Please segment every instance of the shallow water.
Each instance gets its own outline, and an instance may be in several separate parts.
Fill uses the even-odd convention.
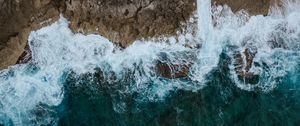
[[[287,0],[284,9],[273,8],[269,15],[264,17],[260,15],[251,17],[244,11],[233,14],[228,6],[210,7],[210,0],[198,0],[198,9],[197,13],[199,30],[195,37],[190,32],[174,37],[137,41],[126,49],[121,49],[105,38],[98,35],[89,35],[75,34],[69,29],[67,20],[61,16],[60,20],[50,26],[32,32],[29,37],[29,44],[32,54],[32,62],[13,66],[8,69],[0,71],[0,125],[106,125],[110,126],[117,125],[231,125],[300,125],[300,91],[300,3]],[[243,60],[246,61],[244,51],[246,49],[256,52],[250,72],[260,76],[255,83],[250,84],[245,78],[240,78],[236,72],[236,60],[234,56],[236,52],[240,53]],[[159,61],[164,61],[168,64],[188,64],[193,63],[188,77],[170,79],[162,77],[156,72],[155,67]],[[202,44],[200,49],[185,48],[186,43]]]

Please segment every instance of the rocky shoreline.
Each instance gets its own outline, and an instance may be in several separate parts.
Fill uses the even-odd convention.
[[[60,14],[63,14],[70,22],[70,28],[75,32],[87,34],[99,34],[107,38],[118,45],[125,48],[136,40],[154,37],[175,35],[181,32],[186,28],[188,19],[193,15],[196,9],[196,0],[125,0],[121,1],[115,0],[105,0],[101,1],[93,0],[86,1],[80,0],[10,0],[0,0],[0,30],[2,31],[0,34],[0,69],[4,69],[17,63],[24,63],[30,61],[30,52],[27,40],[30,32],[50,24],[58,20]],[[258,14],[267,15],[271,4],[273,0],[237,0],[214,0],[211,2],[215,5],[222,5],[226,4],[231,7],[233,11],[237,11],[244,9],[249,12],[250,15],[256,15]],[[170,70],[173,69],[177,69],[180,65],[182,71],[177,71],[173,77],[178,77],[187,76],[190,64],[186,65],[177,64],[169,66],[168,64],[162,63],[157,65],[157,69],[160,69],[162,76],[171,77]]]

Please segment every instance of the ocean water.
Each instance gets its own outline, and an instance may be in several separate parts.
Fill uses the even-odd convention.
[[[244,11],[233,13],[228,6],[211,6],[211,0],[198,0],[196,16],[198,29],[196,34],[188,33],[182,34],[177,37],[163,37],[156,39],[137,41],[126,49],[122,49],[115,45],[107,39],[98,35],[84,35],[72,32],[68,27],[68,22],[63,16],[54,24],[31,33],[28,40],[32,55],[32,62],[25,64],[19,64],[12,66],[7,69],[0,71],[0,125],[9,126],[37,125],[82,126],[163,126],[236,125],[300,125],[300,2],[289,0],[284,0],[284,6],[280,8],[272,7],[268,16],[250,16]],[[189,75],[181,78],[165,78],[156,72],[156,64],[162,61],[169,65],[183,64],[191,65]],[[256,75],[253,82],[237,73],[237,67],[241,67],[244,73],[246,69],[247,55],[243,52],[248,49],[255,54],[251,68],[247,71]],[[200,44],[201,48],[187,48],[185,44]],[[240,54],[241,64],[237,59],[236,54]]]

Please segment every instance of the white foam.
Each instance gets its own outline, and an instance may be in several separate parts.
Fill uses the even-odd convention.
[[[220,52],[221,54],[223,44],[221,40],[218,40],[222,37],[221,36],[217,36],[218,32],[214,30],[212,22],[211,0],[198,0],[197,2],[198,26],[198,31],[197,36],[202,45],[200,50],[197,56],[197,62],[192,66],[191,71],[190,78],[195,81],[202,83],[201,85],[204,85],[206,81],[206,76],[210,71],[211,73],[212,69],[218,66],[219,58]],[[200,86],[198,87],[202,87],[204,86]]]
[[[231,70],[232,78],[241,89],[250,90],[259,89],[265,91],[269,91],[275,88],[280,81],[279,77],[280,78],[284,77],[289,72],[293,71],[293,70],[299,62],[300,26],[300,12],[299,8],[300,6],[299,2],[294,2],[287,0],[289,1],[285,1],[285,7],[280,9],[276,8],[271,9],[269,16],[264,16],[260,15],[249,17],[244,12],[240,12],[236,14],[232,13],[226,6],[217,8],[214,15],[217,15],[216,20],[217,27],[220,35],[228,36],[229,45],[237,47],[236,51],[239,51],[242,55],[245,48],[255,49],[257,53],[254,59],[255,63],[261,66],[255,66],[250,69],[250,72],[256,73],[260,75],[260,82],[255,85],[248,84],[238,79],[232,63]],[[277,43],[277,47],[273,48],[275,43]],[[227,53],[232,56],[231,52]]]
[[[225,47],[233,48],[231,50],[239,51],[242,56],[244,51],[247,47],[258,52],[257,53],[253,61],[261,66],[253,66],[249,71],[260,75],[260,79],[259,84],[254,85],[245,83],[244,81],[239,80],[233,65],[234,61],[234,55],[232,51],[226,52],[233,60],[231,67],[230,65],[232,78],[240,89],[250,90],[259,89],[265,91],[269,91],[275,88],[279,82],[279,78],[283,77],[295,67],[299,62],[300,19],[300,3],[297,1],[288,0],[284,2],[284,7],[278,8],[274,7],[270,9],[271,11],[268,17],[260,15],[250,17],[248,13],[242,10],[234,14],[227,5],[219,6],[210,7],[210,0],[197,0],[198,28],[198,36],[201,42],[202,46],[199,52],[197,62],[193,65],[190,77],[195,81],[197,81],[203,84],[207,81],[206,77],[212,70],[218,66],[219,60],[219,56],[222,51],[228,51]],[[293,59],[288,61],[285,59]],[[273,45],[277,46],[275,49]]]
[[[107,39],[98,35],[86,35],[72,33],[68,26],[68,21],[61,16],[60,20],[50,26],[31,33],[29,37],[29,44],[32,52],[33,64],[16,65],[0,72],[0,118],[8,118],[16,125],[28,125],[33,122],[38,123],[31,111],[35,109],[39,104],[43,104],[51,106],[56,106],[60,104],[63,98],[62,83],[62,76],[65,71],[71,70],[79,74],[84,73],[93,72],[96,67],[116,73],[117,79],[123,79],[126,70],[134,71],[133,78],[136,83],[124,85],[126,89],[119,92],[131,93],[136,92],[143,98],[150,100],[162,99],[170,90],[179,89],[197,91],[205,87],[206,77],[214,68],[218,67],[221,52],[228,46],[233,46],[235,50],[243,52],[245,48],[251,48],[256,49],[257,53],[253,61],[260,65],[249,70],[261,76],[259,84],[251,85],[242,82],[238,79],[233,65],[230,66],[231,76],[239,88],[251,91],[258,88],[264,91],[272,90],[278,83],[278,78],[284,77],[287,73],[293,71],[295,66],[300,62],[300,56],[299,52],[300,46],[299,42],[300,30],[300,3],[287,2],[284,13],[280,13],[273,11],[270,15],[265,17],[261,15],[251,17],[245,12],[240,12],[235,14],[226,6],[213,7],[211,11],[211,0],[198,0],[198,24],[199,30],[195,39],[191,32],[184,35],[180,35],[177,40],[173,37],[160,39],[162,41],[138,41],[127,48],[123,50],[115,46]],[[169,63],[178,64],[194,62],[188,58],[184,58],[183,53],[192,51],[197,52],[197,59],[191,68],[190,77],[194,82],[187,82],[176,79],[167,80],[159,77],[155,71],[156,61],[162,59],[163,55],[167,56]],[[183,47],[186,42],[195,40],[202,44],[201,48],[197,51]],[[269,41],[275,39],[283,39],[283,43],[278,45],[286,46],[283,48],[273,48]],[[123,109],[121,104],[114,108]],[[185,57],[193,57],[187,53]],[[227,52],[231,57],[233,52]],[[1,121],[8,121],[3,119]]]
[[[166,42],[156,43],[144,41],[138,41],[133,44],[124,50],[117,47],[111,42],[105,38],[98,35],[86,35],[72,33],[68,27],[68,23],[66,19],[62,17],[58,21],[48,27],[43,28],[37,31],[33,31],[29,37],[29,44],[32,54],[32,64],[15,65],[6,70],[1,71],[0,78],[0,93],[1,101],[0,114],[11,119],[14,125],[29,125],[29,123],[36,123],[31,112],[34,109],[40,104],[44,104],[50,106],[56,106],[60,104],[63,98],[63,93],[62,88],[63,84],[61,78],[66,70],[71,70],[79,74],[84,73],[93,72],[96,67],[106,70],[107,65],[109,65],[109,70],[114,72],[117,78],[118,79],[122,79],[126,70],[133,71],[137,69],[140,71],[133,73],[133,77],[136,82],[134,85],[123,85],[131,89],[125,93],[136,92],[142,94],[146,94],[144,91],[146,90],[149,83],[157,79],[157,74],[155,71],[155,65],[162,52],[171,57],[173,63],[180,62],[183,61],[174,56],[174,52],[187,51],[192,50],[183,46],[183,43],[179,43],[167,44]],[[162,98],[166,92],[177,86],[172,83],[165,84],[157,81],[157,90],[153,91],[153,97],[148,94],[150,99]],[[172,43],[172,38],[166,39]]]

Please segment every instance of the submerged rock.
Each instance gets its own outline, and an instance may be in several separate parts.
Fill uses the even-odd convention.
[[[235,71],[238,76],[238,78],[246,83],[253,84],[257,84],[259,80],[259,75],[256,74],[252,72],[250,72],[250,70],[252,67],[254,57],[257,52],[253,51],[252,51],[248,48],[246,48],[242,54],[239,52],[235,52],[234,58],[235,62],[234,67],[235,65]]]
[[[174,58],[175,56],[176,62],[175,62],[169,58],[170,54],[168,55],[167,55],[163,53],[161,55],[162,58],[158,61],[155,68],[156,68],[156,72],[161,76],[167,78],[180,78],[189,76],[190,68],[196,60],[197,54],[198,53],[196,49],[192,49],[189,51],[177,52],[170,55]]]

